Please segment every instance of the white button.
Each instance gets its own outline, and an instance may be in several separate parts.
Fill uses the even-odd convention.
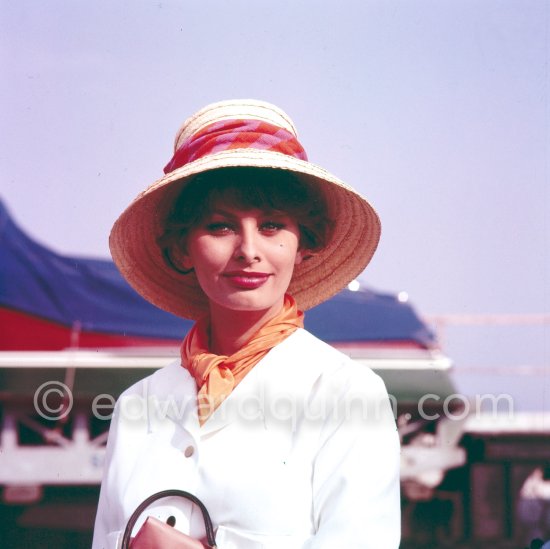
[[[193,446],[189,446],[185,449],[184,453],[185,457],[189,458],[190,457],[194,454],[194,448]]]

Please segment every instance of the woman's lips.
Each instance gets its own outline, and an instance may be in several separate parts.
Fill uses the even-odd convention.
[[[257,288],[261,286],[266,282],[270,275],[266,273],[248,272],[229,272],[222,275],[226,278],[234,285],[239,288],[244,289],[253,289]]]

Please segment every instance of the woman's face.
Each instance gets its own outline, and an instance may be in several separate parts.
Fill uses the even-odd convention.
[[[220,199],[198,226],[190,230],[186,239],[186,248],[183,258],[183,266],[187,269],[193,268],[202,289],[209,299],[211,312],[221,309],[232,311],[272,311],[276,313],[281,307],[293,273],[294,267],[302,261],[302,253],[299,249],[300,234],[296,221],[283,212],[266,212],[258,209],[246,210],[225,206]]]

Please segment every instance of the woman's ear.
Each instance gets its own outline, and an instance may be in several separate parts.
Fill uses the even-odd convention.
[[[308,260],[317,255],[315,252],[309,249],[305,248],[300,248],[297,252],[295,261],[295,265],[299,265],[300,264],[304,261]]]
[[[193,271],[194,266],[191,258],[183,248],[179,246],[166,247],[164,253],[165,257],[171,267],[175,270],[183,274],[188,274]]]
[[[311,253],[307,250],[303,249],[298,249],[296,255],[294,264],[295,266],[301,264],[304,260],[309,258]]]
[[[175,253],[176,260],[181,267],[185,270],[190,270],[194,268],[194,265],[192,259],[184,249],[179,248]]]

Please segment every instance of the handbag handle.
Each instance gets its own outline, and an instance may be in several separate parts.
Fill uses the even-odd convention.
[[[216,544],[214,530],[209,513],[202,501],[192,494],[182,490],[170,489],[155,493],[144,500],[136,509],[131,516],[126,526],[121,547],[123,549],[128,549],[132,531],[139,517],[147,507],[157,500],[167,497],[180,497],[189,500],[199,507],[203,517],[208,544],[211,548],[215,548]]]

